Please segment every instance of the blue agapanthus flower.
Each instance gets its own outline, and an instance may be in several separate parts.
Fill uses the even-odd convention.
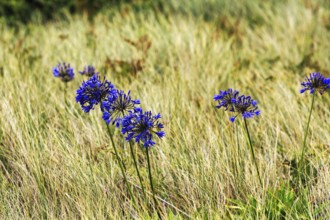
[[[74,76],[74,69],[69,65],[71,64],[66,64],[65,62],[61,63],[63,64],[59,63],[56,68],[55,66],[53,69],[53,74],[54,76],[59,78],[64,82],[68,82],[72,80],[73,80]]]
[[[95,72],[95,68],[91,65],[87,65],[89,66],[85,66],[83,71],[79,71],[79,72],[81,75],[85,75],[89,77],[91,77],[95,74],[100,74],[97,72]]]
[[[300,90],[300,93],[304,93],[305,91],[310,90],[310,94],[315,94],[313,93],[318,92],[322,95],[325,91],[330,89],[330,78],[325,78],[322,74],[318,72],[313,72],[315,73],[311,73],[309,77],[306,77],[306,81],[301,83],[301,84],[304,88]]]
[[[142,142],[144,147],[148,148],[154,145],[153,137],[157,136],[157,137],[161,138],[165,136],[165,132],[161,130],[164,128],[163,124],[159,121],[161,117],[160,114],[152,115],[151,111],[143,112],[142,110],[135,112],[130,112],[130,114],[124,117],[122,121],[122,134],[127,134],[126,138],[127,142],[133,139],[138,143]]]
[[[244,119],[249,118],[260,115],[260,111],[257,106],[257,102],[254,100],[249,96],[245,96],[243,95],[239,96],[239,92],[230,88],[227,90],[220,90],[220,93],[214,96],[214,100],[218,102],[217,108],[222,108],[222,107],[226,110],[224,111],[229,111],[233,113],[236,113],[236,116],[230,117],[230,122],[234,122],[237,116],[241,114]]]
[[[244,119],[251,118],[255,116],[259,116],[260,114],[260,110],[258,110],[257,101],[254,100],[249,96],[240,95],[235,101],[234,106],[234,112],[238,114],[237,115],[233,117],[230,117],[230,121],[233,122],[234,122],[237,116],[241,114]]]
[[[108,124],[111,122],[117,126],[115,127],[119,127],[124,116],[128,115],[131,111],[135,112],[142,111],[140,107],[136,106],[140,104],[140,100],[133,100],[130,95],[130,91],[126,94],[122,91],[117,90],[116,95],[117,96],[110,96],[102,102],[103,114],[103,118],[106,122]]]
[[[218,105],[215,107],[219,108],[224,107],[226,112],[228,110],[232,112],[234,111],[234,105],[238,96],[239,92],[230,88],[226,91],[220,90],[220,93],[214,96],[214,100],[217,101],[218,101]]]
[[[112,97],[113,99],[117,94],[117,90],[115,89],[113,84],[106,80],[101,81],[99,76],[98,75],[94,75],[87,81],[82,83],[81,87],[77,90],[77,92],[76,101],[79,102],[83,110],[87,113],[92,109],[94,109],[94,105],[95,106],[100,103],[104,100]],[[101,104],[101,108],[102,110],[102,106]]]

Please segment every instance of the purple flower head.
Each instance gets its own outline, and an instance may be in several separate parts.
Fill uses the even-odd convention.
[[[123,116],[124,117],[130,113],[131,111],[136,112],[141,111],[141,108],[138,107],[139,103],[140,105],[140,100],[133,100],[130,95],[130,91],[126,94],[122,91],[117,90],[116,95],[117,96],[110,96],[102,102],[103,116],[103,118],[106,122],[108,124],[112,121],[113,124],[116,124],[116,127],[120,127]]]
[[[116,94],[117,90],[115,90],[114,85],[109,82],[110,81],[105,80],[101,81],[99,76],[98,75],[94,75],[87,81],[82,83],[81,87],[77,90],[76,101],[79,102],[83,110],[87,113],[94,108],[97,104],[102,103],[102,101],[106,99],[111,99],[109,98],[114,97],[118,94]],[[102,105],[101,108],[102,110]]]
[[[218,105],[215,107],[219,108],[224,107],[226,112],[227,110],[233,112],[234,110],[234,105],[236,102],[237,97],[239,93],[239,92],[230,88],[226,91],[224,91],[220,90],[220,93],[214,96],[214,100],[217,101],[218,101]]]
[[[306,80],[306,81],[301,83],[301,84],[303,87],[300,91],[300,93],[304,93],[305,91],[310,90],[310,94],[314,94],[315,92],[319,92],[321,95],[326,91],[330,89],[330,78],[325,78],[322,74],[318,72],[313,72],[315,73],[311,73],[310,76],[305,78]]]
[[[83,71],[79,71],[79,72],[81,75],[85,75],[89,77],[91,77],[95,74],[100,74],[97,72],[95,72],[95,68],[91,65],[86,66],[88,67],[85,66]]]
[[[238,96],[239,92],[230,88],[229,89],[224,91],[220,89],[220,93],[214,96],[214,100],[219,102],[218,103],[217,108],[221,108],[222,107],[227,111],[231,112],[236,113],[236,116],[230,117],[230,122],[234,122],[237,116],[241,114],[244,119],[249,118],[260,115],[260,111],[257,106],[257,101],[253,100],[250,96],[243,96],[245,95]]]
[[[161,138],[165,136],[165,132],[161,130],[165,127],[163,125],[160,121],[160,117],[161,118],[160,114],[152,115],[151,111],[143,112],[142,110],[135,112],[130,112],[130,114],[124,117],[122,121],[122,134],[126,134],[126,140],[129,141],[133,139],[138,143],[142,142],[144,147],[148,148],[154,145],[153,137],[157,136],[157,137]]]
[[[55,66],[53,69],[53,74],[54,76],[59,78],[64,82],[68,82],[72,80],[73,80],[74,76],[74,69],[69,65],[71,64],[66,64],[65,62],[61,63],[63,64],[59,63],[56,68]]]
[[[255,116],[259,116],[260,114],[260,110],[258,110],[257,101],[253,100],[250,96],[246,96],[242,95],[238,97],[234,105],[234,112],[238,113],[237,114],[236,116],[230,118],[230,122],[234,122],[237,116],[241,114],[244,119],[251,118]]]

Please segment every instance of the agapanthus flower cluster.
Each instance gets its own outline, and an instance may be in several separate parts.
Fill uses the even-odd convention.
[[[83,71],[79,71],[79,72],[81,75],[85,75],[89,77],[91,77],[96,74],[100,74],[97,72],[95,72],[95,68],[91,65],[87,65],[89,66],[85,66]]]
[[[246,96],[242,95],[243,96],[239,96],[235,101],[234,106],[234,112],[238,113],[237,114],[236,116],[230,117],[230,121],[233,122],[234,122],[237,116],[241,114],[244,119],[250,118],[260,115],[260,110],[258,110],[257,101],[253,100],[250,96]]]
[[[111,122],[117,126],[115,127],[120,127],[120,126],[122,119],[132,111],[134,112],[141,111],[141,108],[137,106],[140,104],[140,100],[133,100],[130,95],[130,91],[126,94],[122,91],[117,90],[116,95],[117,96],[110,96],[102,102],[103,114],[103,118],[106,122],[108,124]]]
[[[66,64],[65,62],[61,63],[63,64],[59,63],[56,68],[55,66],[53,69],[53,74],[54,76],[59,78],[64,82],[68,82],[72,80],[73,80],[74,76],[74,69],[69,65],[71,64]]]
[[[82,83],[81,87],[77,90],[77,92],[76,101],[79,102],[83,110],[87,113],[92,109],[94,109],[94,105],[95,106],[100,103],[102,104],[102,101],[106,99],[113,99],[115,98],[117,94],[117,90],[115,89],[113,84],[112,84],[104,78],[103,82],[100,80],[100,76],[96,75],[94,75],[87,81]],[[102,106],[101,104],[101,108],[103,108]]]
[[[239,92],[230,88],[229,90],[223,91],[221,89],[220,93],[214,96],[214,100],[218,102],[217,109],[222,107],[226,110],[224,111],[229,111],[233,113],[236,113],[236,115],[232,117],[230,117],[230,122],[234,122],[237,116],[240,115],[245,119],[260,115],[260,110],[258,110],[257,101],[253,100],[250,96],[247,96],[243,95],[239,96]]]
[[[214,100],[217,101],[218,101],[218,105],[215,107],[219,108],[224,107],[226,112],[228,110],[232,112],[234,111],[234,103],[235,103],[238,96],[239,92],[230,88],[226,91],[220,90],[220,93],[214,96]]]
[[[163,125],[160,121],[161,115],[159,114],[153,116],[150,110],[145,112],[141,111],[132,112],[122,120],[122,133],[127,135],[125,140],[129,141],[133,139],[138,143],[142,142],[144,147],[148,148],[154,145],[153,137],[156,136],[160,138],[164,137],[165,132],[161,130],[165,127]]]
[[[95,74],[87,81],[82,83],[81,87],[77,91],[76,101],[80,104],[83,110],[87,113],[91,111],[96,105],[100,104],[100,107],[103,114],[102,119],[108,124],[115,124],[117,128],[121,128],[122,134],[127,135],[126,140],[130,142],[133,138],[137,143],[143,142],[144,147],[150,147],[154,145],[153,137],[157,135],[160,139],[166,134],[162,131],[163,125],[160,121],[160,114],[155,115],[153,116],[151,112],[145,112],[139,107],[140,101],[132,98],[129,90],[127,94],[123,91],[115,89],[114,85],[105,79],[101,82],[99,74]]]
[[[315,94],[313,93],[318,92],[322,95],[325,91],[330,90],[330,78],[325,78],[322,74],[318,72],[313,72],[315,73],[311,73],[309,77],[306,77],[306,81],[301,83],[301,84],[304,88],[300,90],[300,93],[304,93],[305,91],[310,90],[310,94]]]

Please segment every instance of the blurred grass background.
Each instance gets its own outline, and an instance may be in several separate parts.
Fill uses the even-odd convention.
[[[33,1],[29,4],[23,1],[0,1],[0,83],[0,193],[0,218],[5,219],[38,218],[98,218],[102,219],[137,218],[156,218],[148,212],[148,207],[142,200],[139,208],[133,206],[129,199],[98,108],[90,114],[85,114],[75,102],[75,92],[85,78],[78,73],[85,65],[92,64],[118,88],[131,91],[133,98],[140,98],[143,109],[161,113],[165,124],[166,139],[160,140],[151,153],[157,194],[178,209],[162,203],[164,218],[173,219],[189,218],[184,213],[195,219],[328,219],[330,214],[330,175],[329,94],[318,96],[313,114],[308,142],[308,161],[313,172],[314,181],[305,189],[293,185],[295,163],[300,154],[311,98],[308,94],[299,95],[299,84],[309,72],[318,71],[330,77],[330,2],[325,0],[277,1],[174,0],[136,1]],[[230,87],[250,95],[259,102],[261,117],[248,121],[265,187],[260,187],[240,121],[234,124],[229,122],[229,116],[221,110],[216,110],[212,95]],[[62,82],[52,76],[52,68],[62,61],[69,62],[75,68],[76,78],[68,84],[69,106],[65,106]],[[127,151],[118,132],[116,143],[121,145],[130,182],[139,183]],[[142,150],[139,150],[140,165],[147,186],[146,162]]]

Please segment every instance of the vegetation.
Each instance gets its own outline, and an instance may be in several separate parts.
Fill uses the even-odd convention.
[[[330,6],[328,1],[317,0],[287,1],[228,1],[222,0],[158,1],[136,1],[105,9],[90,17],[85,14],[57,14],[49,23],[36,14],[25,25],[17,23],[13,26],[3,21],[0,26],[0,97],[0,219],[50,218],[117,219],[126,218],[151,219],[160,214],[167,219],[330,219],[330,143],[329,126],[330,122],[329,93],[322,95],[316,94],[307,137],[303,163],[299,163],[312,99],[308,92],[300,94],[300,84],[309,73],[318,71],[330,78]],[[140,99],[142,107],[155,113],[161,112],[166,136],[149,150],[153,181],[159,208],[159,214],[150,206],[154,203],[148,175],[148,165],[144,149],[134,144],[138,165],[147,196],[143,194],[128,143],[124,142],[119,130],[110,125],[117,148],[126,167],[126,176],[138,205],[134,204],[128,191],[99,108],[86,114],[75,100],[77,90],[88,78],[77,73],[90,64],[119,89],[130,91],[133,99]],[[258,101],[261,115],[253,119],[247,119],[251,138],[247,138],[244,121],[239,118],[233,124],[229,119],[229,113],[215,108],[214,95],[228,88],[234,88]],[[52,69],[60,62],[70,63],[75,72],[74,80],[66,84],[52,76]],[[263,186],[260,186],[256,165],[258,165]],[[253,147],[256,160],[251,157],[250,143]]]

